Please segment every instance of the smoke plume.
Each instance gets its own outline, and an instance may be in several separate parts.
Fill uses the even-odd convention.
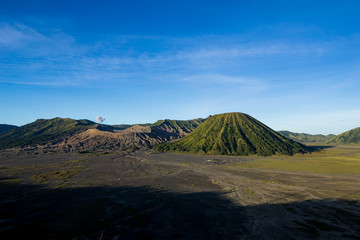
[[[101,124],[105,119],[106,118],[98,116],[97,117],[96,116],[97,122]]]

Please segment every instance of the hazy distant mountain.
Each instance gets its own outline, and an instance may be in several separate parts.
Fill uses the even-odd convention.
[[[17,126],[13,125],[4,124],[0,124],[0,135],[12,129],[17,128]]]
[[[298,133],[287,131],[277,131],[281,134],[286,137],[295,141],[303,143],[310,142],[324,143],[328,141],[332,138],[336,136],[337,135],[332,134],[326,135],[318,134],[314,135],[303,133]]]
[[[240,113],[226,113],[209,117],[205,122],[200,125],[189,135],[177,141],[162,144],[154,147],[154,151],[167,151],[191,153],[211,154],[232,155],[241,155],[256,154],[260,155],[285,154],[304,153],[312,150],[312,149],[299,143],[286,138],[268,127],[254,118],[246,114]]]
[[[327,143],[332,144],[347,144],[356,143],[360,143],[360,127],[348,131],[334,137],[327,142]]]

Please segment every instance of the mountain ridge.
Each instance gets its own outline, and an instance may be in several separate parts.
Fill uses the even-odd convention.
[[[276,131],[278,132],[282,135],[288,138],[301,143],[311,142],[314,143],[324,143],[328,141],[332,138],[336,136],[337,135],[331,134],[326,135],[320,134],[314,134],[300,133],[283,130],[281,131]]]
[[[6,124],[0,124],[0,135],[12,129],[17,128],[18,128],[18,126]]]
[[[51,119],[39,119],[33,122],[9,131],[0,135],[0,149],[19,147],[33,146],[33,149],[42,149],[45,151],[51,149],[55,151],[82,151],[103,149],[112,150],[128,148],[151,148],[153,145],[180,138],[188,134],[202,122],[202,119],[186,120],[160,120],[153,124],[117,125],[112,125],[98,124],[89,120],[77,120],[66,118],[55,118]]]
[[[83,120],[76,120],[68,118],[58,118],[46,119],[39,119],[33,122],[17,128],[15,128],[0,135],[0,149],[37,144],[47,141],[51,139],[62,137],[68,135],[74,134],[74,133],[88,129],[91,125],[95,125],[95,123],[91,121],[82,119]]]
[[[358,127],[345,132],[334,137],[327,142],[329,144],[347,144],[360,143],[360,127]]]

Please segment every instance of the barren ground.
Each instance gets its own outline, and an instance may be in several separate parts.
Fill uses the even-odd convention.
[[[166,153],[154,154],[138,151],[128,154],[123,153],[97,154],[92,153],[34,154],[25,154],[18,156],[12,156],[7,153],[0,156],[0,235],[3,240],[34,237],[38,239],[310,239],[360,239],[360,145],[327,148],[318,153],[286,157],[282,156],[266,157],[250,156],[246,157],[197,156]]]

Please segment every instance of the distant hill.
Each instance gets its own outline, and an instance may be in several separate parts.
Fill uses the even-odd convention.
[[[153,124],[129,125],[113,125],[97,124],[88,120],[76,120],[65,118],[56,118],[52,119],[40,119],[32,123],[8,131],[0,136],[0,149],[18,147],[33,146],[32,149],[37,150],[41,149],[55,151],[88,151],[86,150],[96,151],[100,149],[105,150],[128,149],[143,148],[147,149],[157,144],[180,138],[188,134],[204,121],[203,119],[185,120],[160,120]]]
[[[135,125],[146,126],[151,126],[149,127],[156,129],[154,128],[162,129],[168,131],[182,133],[189,133],[195,129],[199,124],[205,121],[205,119],[199,118],[198,119],[188,120],[173,120],[167,119],[163,120],[159,120],[154,123],[138,124],[134,124],[132,125],[128,124],[124,124],[112,125],[113,128],[117,130],[124,130],[129,128]]]
[[[132,126],[133,125],[127,124],[120,124],[116,125],[113,125],[111,126],[118,130],[123,130],[128,128]]]
[[[332,138],[336,136],[337,135],[332,134],[326,135],[318,134],[314,135],[303,133],[298,133],[287,131],[278,131],[280,134],[288,138],[298,142],[304,143],[308,142],[319,143],[324,143],[328,141]]]
[[[0,149],[22,146],[37,144],[54,139],[70,135],[87,130],[92,126],[97,125],[93,122],[88,120],[76,120],[65,118],[55,118],[51,119],[39,119],[32,123],[16,128],[15,128],[0,135]]]
[[[200,119],[188,120],[171,120],[168,119],[164,120],[160,120],[152,124],[136,124],[119,131],[119,125],[115,125],[113,131],[109,131],[109,125],[107,128],[108,133],[104,133],[104,126],[99,126],[95,129],[90,129],[67,140],[68,145],[72,145],[74,149],[87,149],[93,151],[100,149],[114,150],[119,149],[132,149],[136,148],[149,149],[155,145],[177,139],[187,135],[205,120]]]
[[[207,119],[197,118],[199,119],[187,120],[171,120],[167,119],[163,120],[160,120],[149,126],[153,129],[159,131],[171,132],[176,133],[182,135],[186,135],[191,132]]]
[[[0,124],[0,135],[12,129],[17,128],[17,126],[13,125],[4,124]]]
[[[359,127],[343,133],[334,137],[327,142],[327,143],[332,144],[345,144],[360,143],[360,127]]]
[[[246,114],[240,113],[225,113],[210,117],[200,125],[189,135],[177,141],[161,144],[154,147],[155,151],[165,152],[166,151],[190,153],[232,155],[243,155],[256,154],[260,155],[285,154],[303,153],[313,150],[308,147],[289,139],[274,131],[254,118]]]

